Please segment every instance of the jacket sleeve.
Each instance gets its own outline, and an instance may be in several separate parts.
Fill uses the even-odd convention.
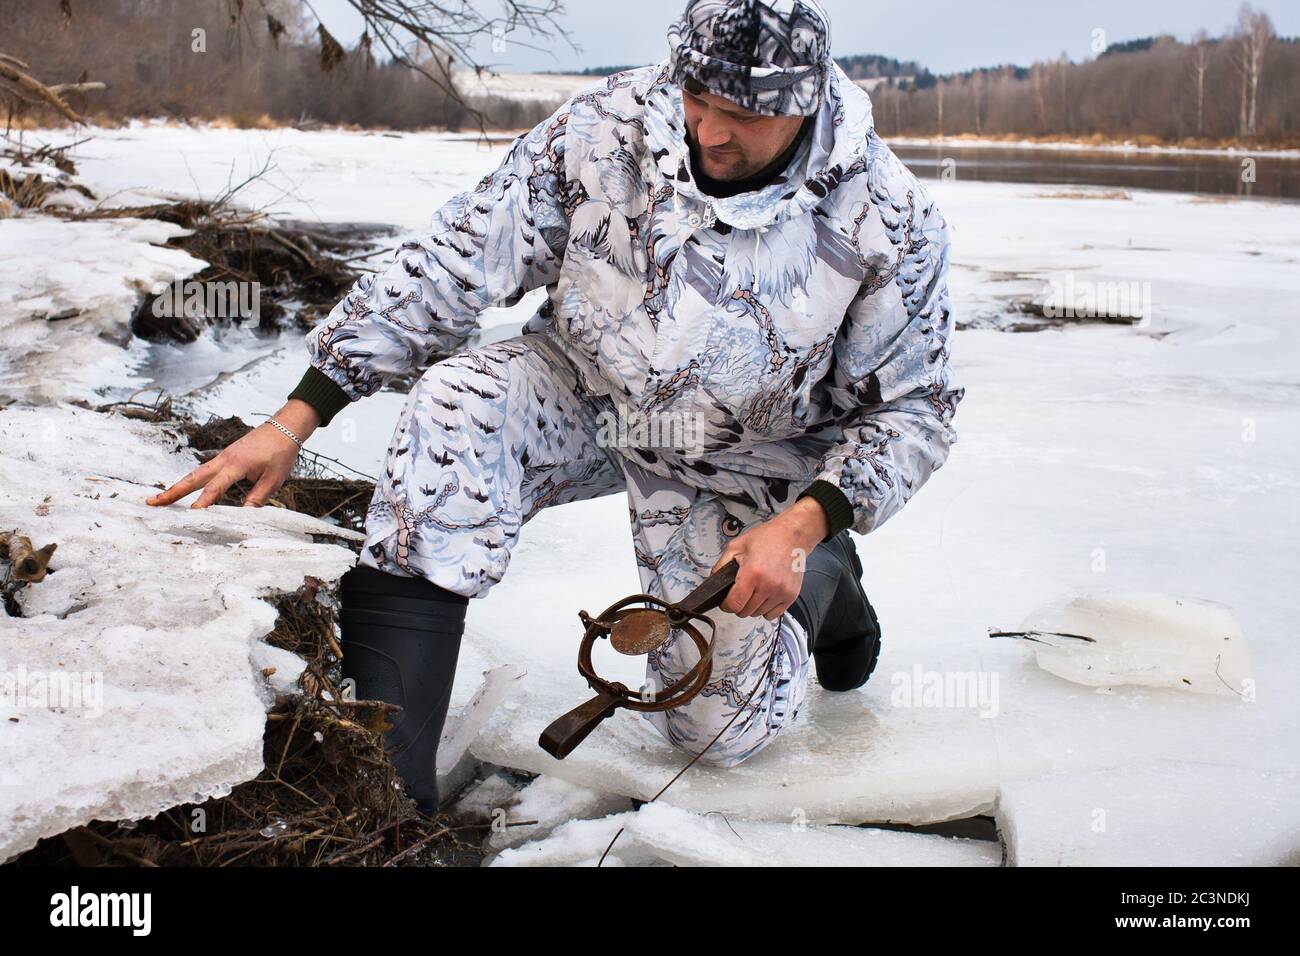
[[[533,129],[515,139],[500,165],[470,189],[453,196],[433,213],[428,230],[403,242],[385,271],[362,275],[329,315],[306,336],[311,367],[291,397],[302,397],[318,408],[326,425],[341,406],[377,391],[389,377],[420,369],[432,353],[451,353],[464,346],[479,325],[479,314],[488,307],[515,305],[528,291],[557,281],[569,232],[569,179],[566,169],[565,139],[571,100]]]
[[[951,229],[924,187],[891,153],[885,165],[897,187],[883,192],[873,186],[873,202],[890,246],[883,255],[868,260],[868,275],[848,310],[834,347],[835,358],[827,386],[844,437],[823,456],[817,480],[798,497],[813,496],[826,509],[831,536],[846,527],[866,535],[894,515],[944,462],[957,436],[950,423],[965,392],[950,369],[949,356],[953,325],[947,282]]]

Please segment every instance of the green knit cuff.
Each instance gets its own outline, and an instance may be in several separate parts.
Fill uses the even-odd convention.
[[[322,427],[328,425],[337,413],[350,404],[351,400],[345,391],[315,366],[309,366],[301,381],[287,397],[304,401],[320,414]]]
[[[817,479],[797,496],[797,500],[810,496],[821,505],[826,514],[829,530],[823,541],[828,541],[838,533],[854,525],[854,513],[852,504],[839,487],[825,480]]]

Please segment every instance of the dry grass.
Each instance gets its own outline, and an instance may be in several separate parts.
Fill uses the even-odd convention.
[[[282,127],[284,123],[273,118],[266,113],[241,112],[233,115],[221,115],[206,121],[205,125],[218,129],[239,129],[244,130],[251,129],[268,130]]]

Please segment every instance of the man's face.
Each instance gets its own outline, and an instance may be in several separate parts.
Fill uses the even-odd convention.
[[[758,171],[778,156],[792,141],[802,125],[804,116],[770,116],[750,112],[729,99],[706,92],[694,81],[688,80],[682,87],[682,98],[688,135],[696,145],[703,172],[712,179],[723,180],[741,179]]]

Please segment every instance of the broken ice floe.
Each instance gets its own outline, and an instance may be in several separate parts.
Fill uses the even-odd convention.
[[[520,791],[493,805],[489,815],[492,825],[486,844],[487,849],[498,851],[546,837],[558,827],[571,821],[596,819],[632,810],[632,800],[616,794],[605,793],[574,785],[554,777],[540,776]]]
[[[547,838],[504,851],[489,862],[495,866],[596,865],[613,840],[614,844],[603,865],[659,865],[761,867],[780,866],[999,866],[1002,848],[995,842],[847,826],[812,826],[798,819],[783,823],[730,819],[720,814],[700,815],[670,805],[650,803],[637,810],[591,820],[572,821],[559,827]]]
[[[442,794],[457,792],[473,775],[476,761],[468,755],[469,745],[524,674],[524,668],[514,664],[504,664],[483,672],[481,682],[475,685],[464,679],[469,676],[461,665],[457,668],[459,676],[456,682],[463,688],[468,685],[476,688],[469,700],[448,715],[438,748],[437,761],[438,786]]]
[[[991,636],[1009,636],[1032,642],[1038,665],[1048,672],[1077,683],[1101,687],[1125,684],[1174,688],[1210,694],[1253,695],[1253,678],[1249,652],[1243,632],[1226,606],[1157,593],[1071,592],[1031,613],[1018,632],[995,632]]]
[[[194,274],[207,264],[181,250],[164,246],[167,240],[186,231],[168,222],[125,219],[94,221],[64,221],[44,215],[5,219],[0,230],[0,261],[5,262],[5,279],[0,285],[0,396],[35,402],[77,398],[93,400],[101,387],[149,384],[133,375],[125,349],[132,339],[129,320],[138,301],[156,286]]]
[[[19,528],[42,543],[57,542],[50,575],[16,594],[23,617],[0,616],[0,691],[0,861],[47,837],[96,819],[136,819],[225,792],[261,772],[265,713],[289,671],[286,659],[257,645],[274,627],[277,611],[263,598],[297,590],[307,575],[337,579],[355,560],[349,548],[313,542],[313,536],[352,538],[354,533],[305,515],[277,508],[150,508],[144,501],[158,482],[174,480],[197,465],[193,455],[165,438],[159,427],[67,406],[0,409],[0,488],[0,527]],[[261,668],[277,667],[268,684]]]

